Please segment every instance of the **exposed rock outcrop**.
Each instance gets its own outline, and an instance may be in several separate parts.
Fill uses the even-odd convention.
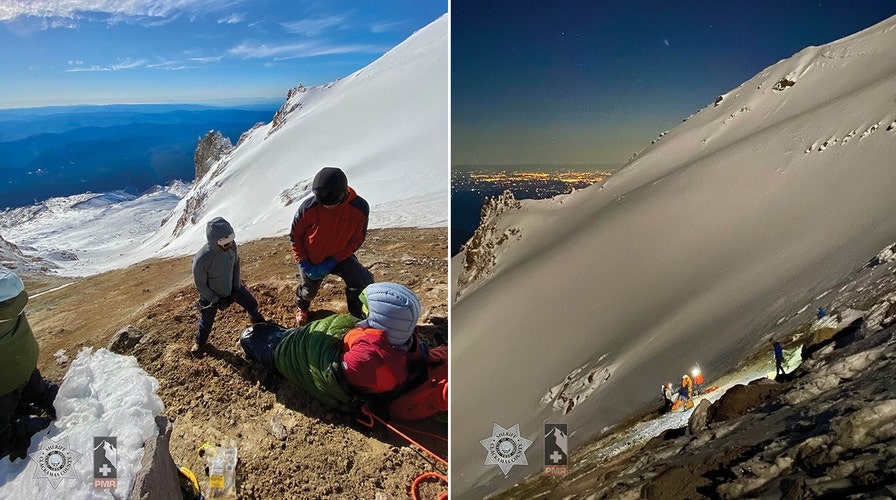
[[[210,130],[207,134],[199,139],[194,155],[195,177],[196,181],[201,180],[209,171],[214,163],[218,161],[234,149],[229,139],[225,137],[218,131]]]
[[[59,267],[55,264],[38,257],[32,257],[27,255],[15,244],[6,240],[0,235],[0,266],[20,271],[38,271],[46,273]]]
[[[512,192],[508,190],[497,197],[487,199],[482,208],[480,224],[470,239],[462,248],[464,255],[464,265],[457,282],[458,286],[457,296],[463,293],[463,289],[487,274],[495,265],[499,247],[512,238],[520,236],[520,228],[511,227],[501,231],[498,227],[498,222],[502,214],[512,210],[520,209],[521,204],[515,198]]]
[[[283,124],[290,113],[297,109],[301,108],[302,104],[301,100],[296,98],[299,94],[305,93],[308,90],[301,83],[289,90],[286,101],[275,114],[272,121],[272,126],[269,135],[277,131]]]

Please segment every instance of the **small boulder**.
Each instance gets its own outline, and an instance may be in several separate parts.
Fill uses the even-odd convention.
[[[287,431],[281,421],[279,417],[275,416],[268,423],[268,432],[277,439],[281,441],[285,441],[288,435]]]
[[[759,382],[746,385],[739,384],[732,387],[717,401],[711,405],[707,412],[707,418],[706,423],[722,422],[742,416],[758,407],[782,391],[783,386],[767,379],[759,379]]]
[[[135,479],[133,489],[130,496],[130,500],[147,500],[151,498],[182,498],[178,469],[170,453],[169,443],[173,427],[165,416],[160,415],[155,418],[159,433],[157,437],[147,439],[144,445],[144,451],[140,467]]]
[[[707,421],[709,409],[712,406],[708,399],[702,399],[692,413],[688,420],[688,433],[693,436],[695,436],[707,428]]]
[[[128,354],[140,341],[143,336],[143,332],[131,325],[126,325],[117,331],[111,339],[107,347],[109,351],[119,354]]]

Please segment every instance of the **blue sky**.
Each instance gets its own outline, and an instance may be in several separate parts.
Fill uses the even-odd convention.
[[[364,67],[416,31],[448,11],[447,0],[381,0],[366,2],[335,0],[120,0],[0,0],[0,108],[44,106],[48,105],[153,102],[205,102],[215,99],[267,97],[285,98],[287,90],[299,83],[309,86],[330,82]]]
[[[561,3],[525,0],[452,0],[452,164],[459,165],[566,163],[623,163],[663,132],[769,66],[810,45],[822,45],[861,30],[896,14],[896,1],[839,2],[790,0],[782,2],[706,2],[567,0]]]

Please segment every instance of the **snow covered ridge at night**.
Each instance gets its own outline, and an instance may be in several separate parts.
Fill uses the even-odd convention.
[[[774,337],[785,343],[785,376],[775,377],[775,368],[768,350],[746,360],[738,370],[713,381],[720,389],[698,398],[694,410],[645,415],[633,424],[622,426],[579,448],[570,458],[570,474],[562,478],[539,477],[508,490],[497,498],[532,498],[546,490],[555,496],[569,498],[591,495],[597,498],[705,498],[891,498],[896,490],[896,424],[896,387],[891,383],[896,354],[896,265],[878,258],[853,274],[827,296],[832,314],[801,324],[799,329]]]
[[[234,227],[238,242],[273,236],[286,236],[299,202],[309,194],[313,176],[324,166],[339,166],[346,174],[350,185],[370,203],[370,228],[397,227],[447,227],[449,208],[449,97],[448,58],[449,20],[447,14],[422,29],[363,69],[329,84],[307,88],[297,86],[274,120],[246,132],[233,150],[208,168],[209,172],[190,186],[190,191],[163,209],[156,205],[146,214],[147,205],[132,212],[130,202],[116,204],[114,217],[71,220],[68,212],[43,219],[41,227],[26,231],[14,223],[0,223],[1,236],[31,255],[49,257],[63,275],[87,275],[127,266],[148,258],[193,254],[205,241],[205,221],[217,216],[225,217]]]
[[[896,202],[891,190],[896,184],[896,113],[892,90],[896,85],[896,18],[891,18],[854,35],[819,47],[809,47],[771,66],[715,100],[649,146],[606,182],[550,200],[524,200],[492,222],[488,233],[502,238],[512,228],[513,236],[494,246],[489,271],[475,270],[475,280],[453,289],[452,356],[464,365],[452,374],[452,492],[460,498],[482,497],[542,471],[543,422],[568,422],[571,449],[655,403],[658,383],[674,379],[697,363],[708,374],[726,374],[747,355],[767,346],[767,333],[790,331],[814,313],[814,305],[825,305],[832,287],[896,240]],[[515,466],[505,478],[498,468],[482,466],[487,454],[480,443],[496,424],[508,428],[519,422],[522,437],[533,441],[528,466]],[[566,396],[575,406],[543,404],[541,399],[592,371],[601,385]],[[463,251],[452,260],[452,280],[461,275],[466,257]]]

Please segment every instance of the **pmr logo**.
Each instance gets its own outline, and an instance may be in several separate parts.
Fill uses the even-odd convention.
[[[54,490],[64,478],[77,479],[78,477],[73,467],[83,455],[68,448],[68,437],[62,439],[58,442],[46,436],[41,442],[40,448],[29,455],[36,464],[36,469],[32,479],[47,478]]]
[[[544,441],[545,474],[555,476],[565,476],[568,472],[568,441],[567,424],[544,424]]]
[[[488,451],[484,465],[498,465],[506,477],[513,465],[529,465],[525,456],[525,450],[532,444],[531,440],[521,437],[518,424],[508,429],[506,429],[496,423],[493,425],[493,432],[492,437],[479,441]]]
[[[94,488],[99,489],[113,489],[117,488],[117,465],[118,461],[117,442],[117,437],[94,437],[93,459]]]

